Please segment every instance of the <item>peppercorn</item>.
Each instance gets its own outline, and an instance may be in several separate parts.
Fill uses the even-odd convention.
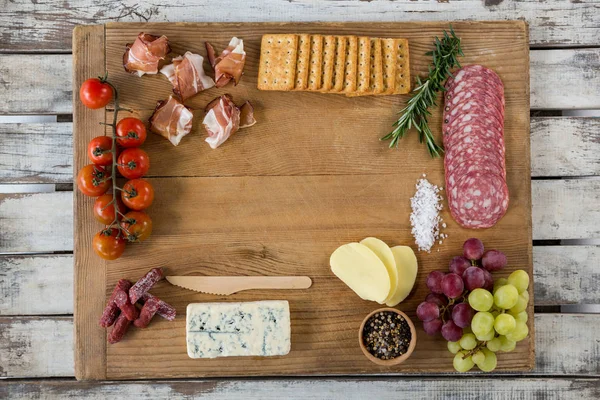
[[[363,342],[368,352],[378,359],[385,360],[389,360],[401,356],[407,352],[412,336],[409,325],[403,316],[391,311],[383,311],[375,314],[368,319],[363,329]]]

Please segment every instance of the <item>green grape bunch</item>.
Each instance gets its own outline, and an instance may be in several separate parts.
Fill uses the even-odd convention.
[[[448,350],[454,355],[453,366],[457,372],[466,372],[476,366],[482,371],[491,373],[497,366],[497,352],[509,352],[514,350],[518,342],[524,340],[528,337],[529,331],[527,324],[528,319],[527,308],[529,301],[529,295],[528,291],[530,279],[526,271],[522,270],[516,270],[510,274],[508,278],[500,278],[494,281],[492,292],[482,288],[478,288],[470,292],[467,299],[468,303],[476,312],[471,321],[470,327],[464,329],[462,338],[455,342],[448,342]]]

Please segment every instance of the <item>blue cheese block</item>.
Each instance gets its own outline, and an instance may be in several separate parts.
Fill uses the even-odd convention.
[[[186,325],[187,351],[190,358],[211,358],[233,356],[276,356],[289,354],[291,344],[291,330],[289,304],[287,301],[259,301],[257,302],[201,303],[192,303],[187,306]]]

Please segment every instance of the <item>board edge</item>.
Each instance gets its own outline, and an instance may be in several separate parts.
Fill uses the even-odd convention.
[[[93,228],[88,214],[79,218],[82,210],[90,208],[91,198],[86,198],[76,188],[73,192],[74,262],[74,369],[76,380],[100,380],[106,378],[106,331],[98,325],[97,320],[104,306],[106,273],[105,263],[90,251]],[[76,180],[78,170],[87,163],[85,151],[77,151],[86,146],[90,137],[104,135],[104,127],[98,123],[105,121],[105,110],[89,110],[78,99],[78,88],[85,79],[104,75],[105,67],[105,25],[80,25],[73,28],[73,153],[74,180]]]

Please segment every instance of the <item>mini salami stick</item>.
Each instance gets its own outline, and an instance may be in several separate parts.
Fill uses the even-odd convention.
[[[159,299],[155,297],[148,299],[145,303],[138,317],[133,323],[136,327],[141,328],[146,328],[155,314],[156,314],[160,306]]]
[[[119,313],[119,307],[115,304],[115,299],[118,293],[123,291],[127,293],[131,286],[131,282],[125,279],[120,279],[117,283],[109,299],[98,324],[103,327],[108,327],[112,325],[116,320]]]
[[[142,297],[142,300],[146,302],[151,299],[155,299],[158,301],[159,305],[157,312],[157,314],[166,319],[170,321],[174,320],[176,315],[176,311],[174,307],[165,302],[149,293],[145,293]]]
[[[99,323],[100,326],[105,328],[111,326],[116,320],[119,314],[120,310],[118,306],[114,302],[107,304],[104,310]]]
[[[129,290],[129,297],[132,304],[134,304],[142,297],[144,293],[148,292],[152,287],[155,284],[159,281],[165,277],[161,268],[154,268],[148,272],[145,276],[139,279]]]
[[[115,304],[120,308],[121,312],[125,315],[128,320],[132,321],[138,318],[139,312],[137,308],[130,302],[126,291],[119,291],[115,298]]]
[[[122,340],[128,329],[131,323],[122,312],[117,319],[111,331],[108,336],[108,342],[112,344],[116,343]]]

